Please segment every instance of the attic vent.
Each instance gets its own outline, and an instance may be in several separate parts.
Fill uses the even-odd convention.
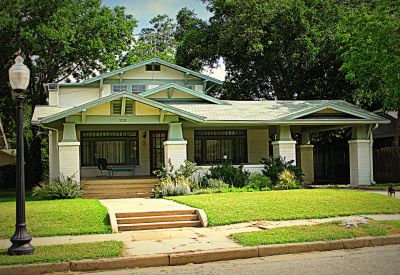
[[[112,114],[115,115],[119,115],[121,114],[122,102],[123,101],[113,101],[112,104]],[[133,101],[127,101],[125,107],[125,113],[126,115],[130,115],[133,114]]]
[[[58,84],[56,84],[50,83],[52,84],[48,84],[48,90],[51,91],[58,91]]]
[[[160,71],[160,65],[158,64],[152,63],[154,64],[147,64],[146,67],[146,71]]]

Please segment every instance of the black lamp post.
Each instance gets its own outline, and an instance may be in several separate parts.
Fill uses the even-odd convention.
[[[24,158],[23,120],[24,116],[23,112],[24,93],[29,84],[30,72],[27,66],[23,64],[24,59],[20,56],[16,56],[15,63],[9,70],[9,76],[10,84],[15,93],[16,101],[16,128],[17,140],[16,171],[16,227],[14,235],[11,238],[12,245],[8,250],[8,255],[28,255],[34,253],[35,249],[30,243],[32,238],[28,233],[26,228],[25,209],[25,183]]]

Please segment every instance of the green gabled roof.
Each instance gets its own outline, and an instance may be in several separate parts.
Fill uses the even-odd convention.
[[[210,102],[217,104],[230,104],[212,97],[200,92],[198,92],[192,89],[187,88],[175,83],[169,83],[152,89],[142,93],[140,95],[144,97],[147,97],[154,94],[173,88],[183,92],[207,101]]]
[[[290,114],[278,117],[278,119],[285,120],[291,120],[300,119],[305,116],[327,109],[332,109],[344,113],[355,116],[360,118],[369,120],[378,119],[382,119],[381,117],[373,113],[364,110],[346,102],[337,100],[335,101],[321,101],[321,103],[315,106],[309,107]]]
[[[43,123],[47,123],[55,121],[74,114],[106,103],[115,100],[125,97],[142,103],[177,115],[192,121],[200,122],[204,121],[204,117],[197,115],[191,113],[159,102],[137,95],[127,92],[120,92],[118,93],[114,93],[110,95],[87,103],[74,107],[46,117],[39,121]]]
[[[157,63],[164,66],[180,71],[199,78],[212,82],[219,85],[223,85],[223,81],[217,79],[188,69],[166,61],[156,58],[153,58],[146,60],[114,71],[112,71],[104,74],[91,78],[79,83],[59,83],[60,86],[80,85],[84,85],[92,83],[108,77],[134,69],[149,64]]]

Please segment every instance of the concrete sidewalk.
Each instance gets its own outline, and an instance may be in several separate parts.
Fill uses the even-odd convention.
[[[32,244],[36,246],[64,244],[95,242],[113,240],[122,241],[126,245],[126,256],[138,256],[142,255],[205,250],[227,248],[236,248],[240,246],[227,237],[233,233],[257,231],[267,229],[286,226],[307,225],[311,225],[334,221],[361,222],[369,220],[400,220],[400,214],[397,215],[364,215],[343,217],[320,219],[314,219],[283,221],[262,221],[236,224],[232,225],[211,227],[207,228],[189,228],[134,231],[111,234],[85,235],[77,236],[41,237],[33,238]],[[7,238],[0,240],[0,249],[4,249],[9,247],[11,243]]]

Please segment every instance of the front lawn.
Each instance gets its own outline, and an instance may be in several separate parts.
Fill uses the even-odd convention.
[[[322,218],[363,214],[391,214],[400,213],[400,200],[377,194],[363,192],[343,190],[306,190],[273,191],[245,193],[224,193],[171,197],[167,198],[193,207],[204,209],[208,217],[210,225],[221,225],[244,222],[262,220],[286,220],[299,219]]]
[[[71,199],[69,200],[51,200],[47,201],[29,200],[26,203],[26,211],[27,227],[29,232],[33,237],[46,236],[71,235],[93,234],[106,233],[111,233],[111,228],[109,224],[107,210],[98,200],[92,199]],[[15,200],[10,198],[0,198],[0,238],[9,238],[13,235],[15,226]]]
[[[400,234],[400,221],[369,221],[369,223],[361,225],[358,227],[346,227],[339,222],[325,223],[317,225],[283,227],[254,232],[239,233],[229,236],[236,242],[245,246],[252,246],[276,244],[294,243],[318,241],[324,241],[362,237],[371,236],[385,236],[395,234]]]
[[[106,241],[104,242],[85,243],[77,244],[54,245],[48,246],[38,246],[34,255],[14,256],[8,256],[6,250],[0,250],[0,265],[30,264],[34,263],[53,262],[62,262],[74,260],[108,258],[122,256],[124,252],[124,246],[123,242],[111,241]]]

